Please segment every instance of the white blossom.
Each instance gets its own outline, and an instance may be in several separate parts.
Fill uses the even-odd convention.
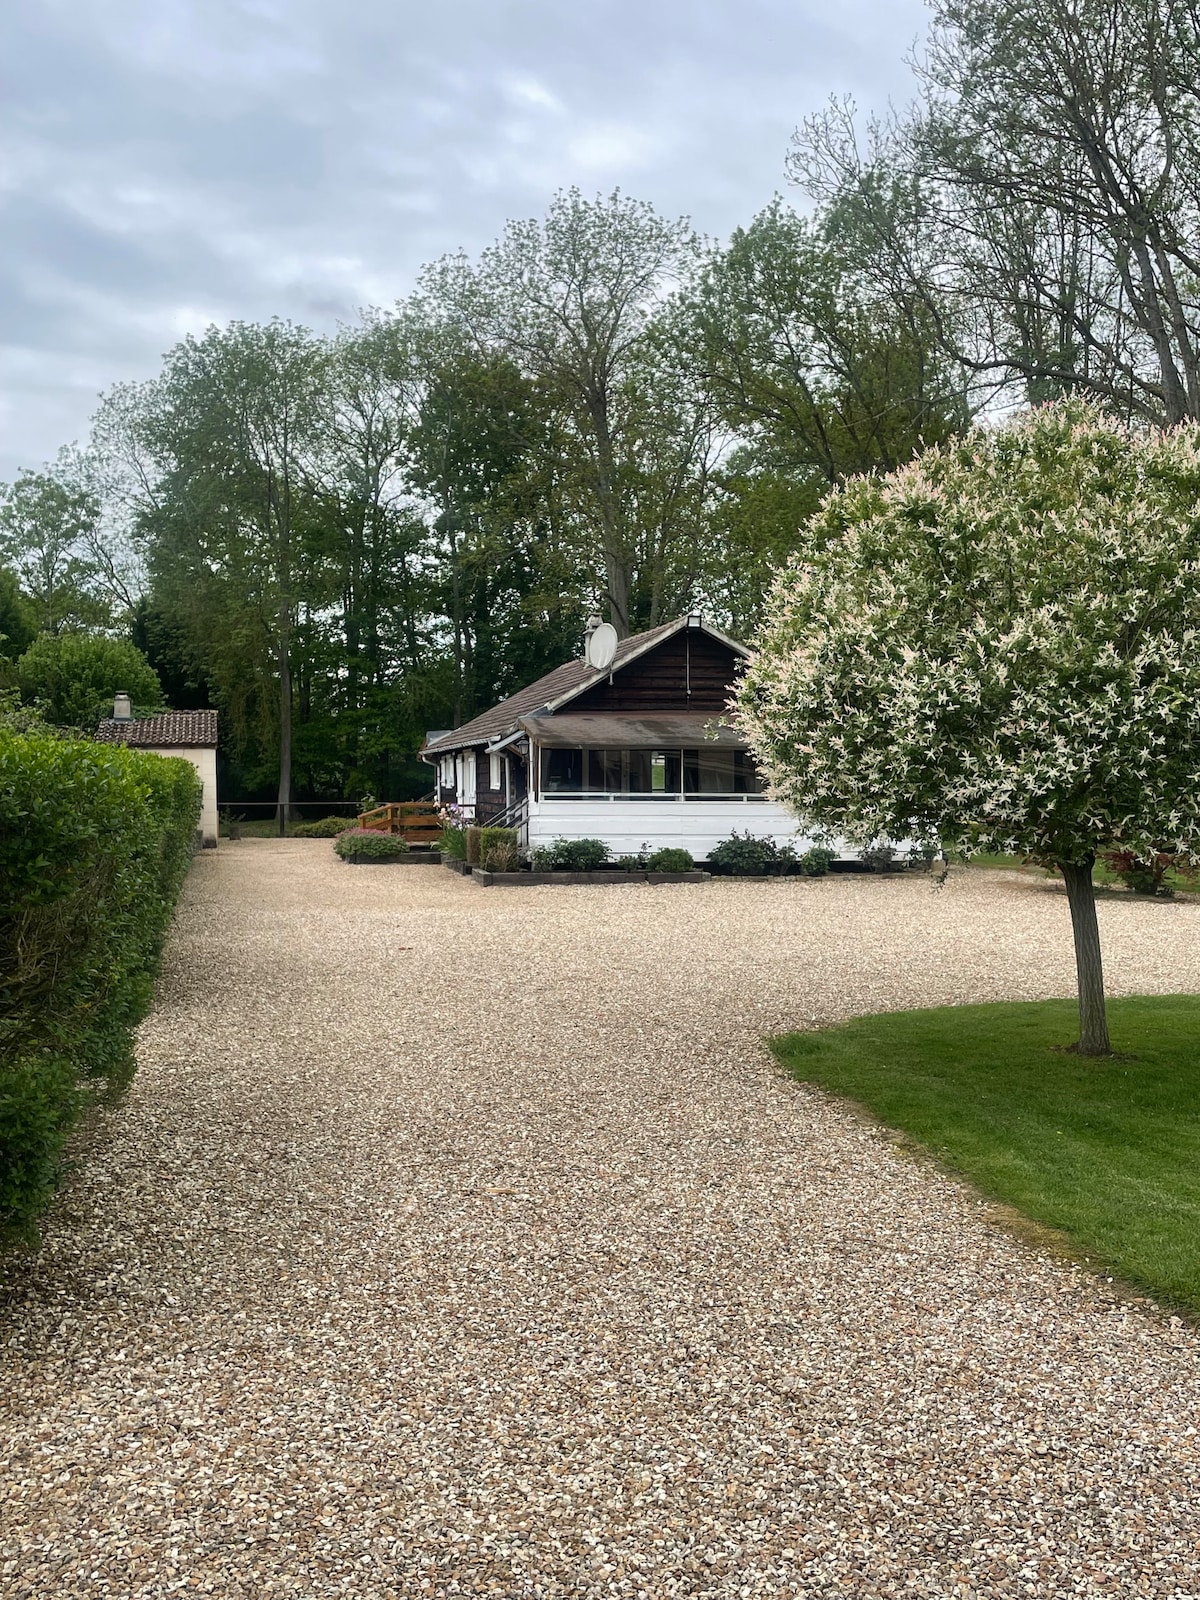
[[[1200,428],[1190,425],[1164,434],[1136,435],[1077,401],[1034,410],[1015,423],[935,449],[885,479],[856,479],[831,495],[806,529],[803,548],[778,578],[733,710],[777,796],[812,824],[858,841],[915,836],[960,851],[1015,851],[1054,861],[1082,862],[1112,844],[1145,856],[1164,851],[1200,864]]]

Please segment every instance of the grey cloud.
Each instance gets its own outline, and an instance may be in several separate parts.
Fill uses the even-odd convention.
[[[83,435],[98,388],[155,372],[163,349],[212,318],[287,316],[324,328],[409,291],[423,262],[460,247],[475,253],[499,233],[508,217],[541,214],[553,190],[576,182],[586,192],[619,187],[722,237],[784,188],[783,159],[795,123],[833,93],[851,93],[865,106],[908,97],[912,85],[901,59],[924,22],[922,0],[598,0],[583,6],[556,0],[365,0],[339,9],[318,0],[45,0],[6,25],[7,94],[6,273],[0,280],[3,451],[0,478],[51,457],[62,442]]]

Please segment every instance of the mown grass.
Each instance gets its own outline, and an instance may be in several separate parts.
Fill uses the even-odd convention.
[[[1200,1314],[1200,996],[1134,997],[1108,1003],[1115,1057],[1084,1059],[1063,1050],[1078,1034],[1074,1001],[999,1004],[871,1015],[832,1029],[780,1036],[771,1043],[779,1059],[797,1078],[859,1102],[884,1123],[910,1136],[988,1195],[1065,1234],[1074,1248],[1159,1298]]]
[[[1021,856],[980,853],[971,857],[967,865],[978,868],[1021,871],[1061,882],[1061,873],[1055,868],[1045,868]],[[1169,869],[1164,878],[1164,886],[1174,893],[1196,892],[1200,884],[1195,877],[1190,877]],[[1103,861],[1097,861],[1093,870],[1093,881],[1098,888],[1125,888],[1120,876],[1105,865]]]

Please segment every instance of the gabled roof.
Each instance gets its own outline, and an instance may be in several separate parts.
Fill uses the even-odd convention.
[[[126,745],[137,748],[214,747],[218,744],[217,729],[218,713],[214,710],[192,710],[188,711],[171,711],[149,718],[105,719],[100,722],[95,736],[99,741]]]
[[[517,730],[519,718],[545,710],[553,712],[675,634],[690,627],[707,634],[744,657],[750,655],[748,649],[702,620],[692,622],[686,614],[660,626],[626,638],[618,643],[611,664],[601,669],[592,668],[583,657],[568,662],[456,729],[428,742],[420,754],[426,757],[446,753],[466,747],[489,744]]]

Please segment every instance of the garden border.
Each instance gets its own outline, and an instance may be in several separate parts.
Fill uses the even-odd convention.
[[[610,884],[652,884],[697,883],[709,881],[713,874],[698,869],[684,872],[663,872],[615,870],[579,871],[562,870],[539,872],[493,872],[477,867],[469,870],[474,881],[485,887],[564,884],[579,885]]]

